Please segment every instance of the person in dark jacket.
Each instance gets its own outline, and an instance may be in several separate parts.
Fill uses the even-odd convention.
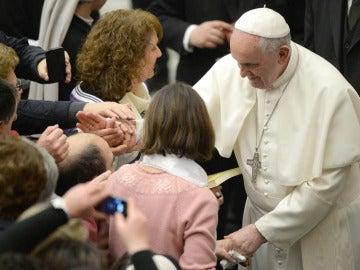
[[[304,44],[307,48],[318,54],[327,60],[337,68],[356,90],[359,95],[360,93],[360,29],[360,1],[352,0],[352,6],[350,1],[344,1],[330,0],[326,1],[316,0],[306,0]]]
[[[80,50],[87,36],[90,31],[92,26],[96,21],[96,17],[95,18],[92,16],[96,16],[99,10],[106,2],[106,0],[102,0],[90,1],[79,0],[78,4],[65,37],[62,43],[62,47],[69,53],[71,66],[72,67],[71,71],[72,75],[70,83],[60,82],[59,85],[59,100],[69,100],[70,93],[75,87],[77,83],[76,72],[76,57]]]
[[[92,181],[75,186],[64,194],[64,196],[53,200],[50,206],[41,212],[23,220],[12,224],[4,230],[0,230],[0,254],[6,252],[12,251],[28,253],[40,242],[53,232],[55,229],[64,224],[71,218],[78,217],[87,217],[93,210],[93,206],[97,205],[108,196],[110,195],[110,191],[104,188],[105,182],[110,174],[110,170],[93,179]],[[78,197],[87,197],[79,203]]]
[[[57,101],[31,100],[20,100],[18,107],[18,118],[13,124],[13,129],[17,130],[20,135],[25,135],[42,133],[47,127],[58,123],[61,128],[65,129],[75,127],[77,121],[76,117],[76,113],[81,110],[101,113],[106,117],[112,117],[117,116],[123,119],[131,119],[133,115],[131,111],[126,106],[112,102],[107,102],[95,104],[91,104],[83,102]],[[29,45],[27,38],[17,38],[8,36],[2,31],[0,31],[0,42],[14,49],[20,60],[19,64],[16,66],[15,71],[17,77],[23,78],[45,83],[48,78],[46,70],[45,51],[40,47]],[[67,71],[71,68],[69,63]]]
[[[49,79],[47,71],[47,68],[45,56],[45,51],[40,47],[29,45],[27,38],[16,38],[11,36],[7,36],[4,32],[0,30],[0,42],[14,49],[20,59],[20,62],[15,71],[16,75],[20,78],[24,78],[28,79],[42,83],[46,83]],[[71,67],[69,57],[67,53],[65,53],[66,77],[65,82],[70,82],[71,76]]]

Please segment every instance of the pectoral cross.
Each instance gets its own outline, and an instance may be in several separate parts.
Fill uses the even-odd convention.
[[[251,166],[252,170],[252,182],[256,182],[256,181],[258,170],[259,169],[261,168],[260,156],[258,152],[256,150],[253,157],[253,159],[247,159],[247,164]]]

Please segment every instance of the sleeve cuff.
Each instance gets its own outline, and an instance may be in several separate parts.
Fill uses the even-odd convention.
[[[75,123],[77,122],[76,113],[79,111],[83,110],[84,107],[86,103],[84,102],[71,102],[69,108],[68,114],[68,118],[71,123]]]
[[[71,217],[69,213],[68,209],[64,200],[62,197],[58,197],[54,199],[51,202],[52,206],[56,209],[60,209],[64,211],[67,217],[70,219]]]
[[[185,50],[185,51],[189,52],[193,52],[194,49],[195,48],[189,45],[190,36],[193,31],[197,26],[198,25],[190,25],[186,30],[184,35],[183,42],[183,46]]]

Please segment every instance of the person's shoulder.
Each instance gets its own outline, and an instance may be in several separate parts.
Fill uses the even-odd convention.
[[[304,83],[311,83],[312,87],[312,91],[328,91],[339,92],[339,93],[347,91],[347,89],[352,87],[349,83],[337,68],[325,59],[319,55],[305,48],[298,44],[297,46],[299,53],[299,65],[297,74],[304,76]]]
[[[118,190],[119,188],[127,186],[127,184],[132,185],[131,183],[137,182],[136,181],[137,177],[133,177],[135,176],[134,169],[134,164],[126,164],[124,165],[123,165],[113,172],[112,173],[109,177],[106,183],[107,187],[113,190]],[[121,183],[120,185],[118,184]]]
[[[70,94],[70,99],[71,101],[84,102],[101,102],[104,101],[94,95],[83,90],[81,86],[81,82],[80,84],[77,84]]]
[[[200,201],[215,202],[217,205],[217,201],[216,198],[210,189],[206,186],[199,186],[191,183],[187,181],[181,181],[182,184],[184,188],[181,193],[181,197],[182,196],[190,198],[194,198],[192,200],[196,201]]]
[[[69,27],[68,32],[77,33],[81,33],[83,32],[88,33],[91,29],[91,25],[90,25],[82,19],[75,15],[73,17]],[[81,36],[80,37],[81,39]]]
[[[125,172],[136,170],[138,169],[138,162],[134,162],[136,163],[125,164],[120,166],[113,174],[113,175],[120,174],[120,175]]]

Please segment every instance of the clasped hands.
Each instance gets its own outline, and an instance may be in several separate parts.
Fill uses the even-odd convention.
[[[256,251],[261,245],[267,241],[260,233],[254,224],[250,224],[245,226],[239,230],[232,233],[226,236],[221,240],[217,240],[216,249],[216,254],[219,259],[225,259],[232,263],[236,264],[237,262],[229,253],[229,251],[233,250],[244,256],[247,260],[245,262],[239,263],[243,266],[249,266],[251,258]]]
[[[82,132],[86,132],[95,134],[101,137],[106,140],[110,147],[114,155],[119,155],[124,153],[128,153],[139,149],[141,145],[141,140],[136,140],[136,136],[135,127],[133,123],[133,119],[124,119],[120,117],[104,117],[98,113],[79,111],[76,116],[79,121],[77,124],[77,128],[79,128]]]

